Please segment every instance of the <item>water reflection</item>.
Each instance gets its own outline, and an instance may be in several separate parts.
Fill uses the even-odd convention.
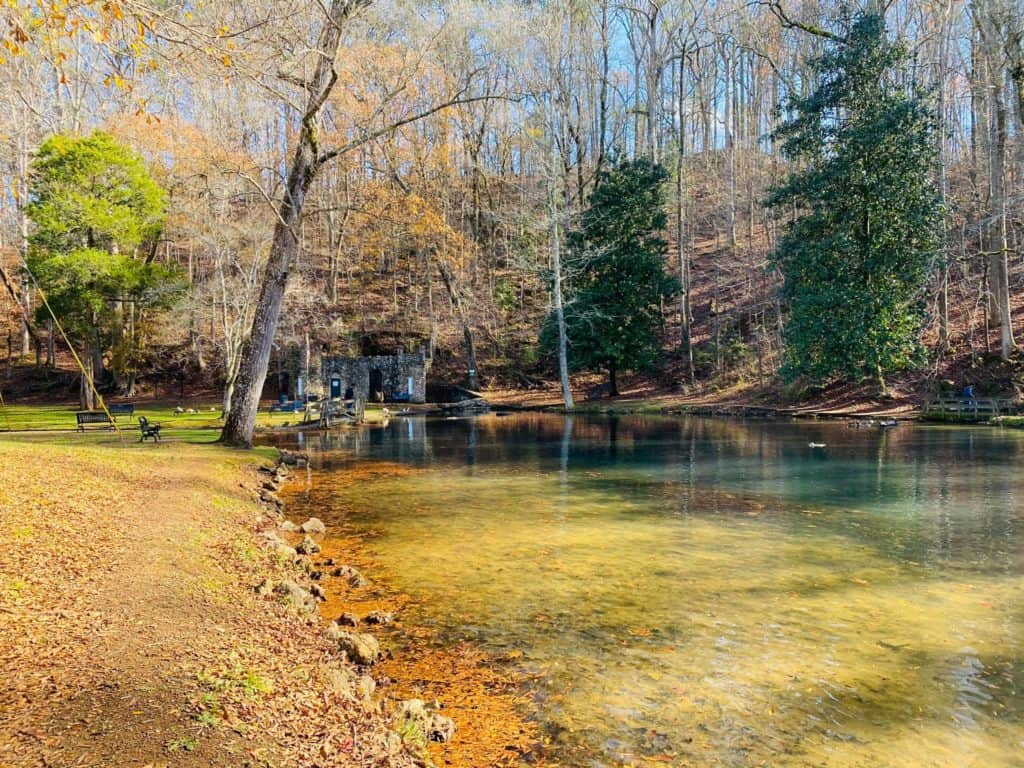
[[[437,421],[399,420],[384,428],[307,437],[324,472],[304,500],[341,527],[377,534],[369,540],[376,556],[393,567],[396,586],[422,599],[417,620],[437,625],[447,638],[470,638],[495,651],[521,650],[524,670],[536,678],[536,703],[552,737],[552,753],[562,765],[1020,766],[1024,747],[1022,635],[1024,584],[1020,462],[1024,434],[987,429],[902,427],[894,430],[851,430],[836,424],[778,424],[623,417],[604,419],[532,415]]]

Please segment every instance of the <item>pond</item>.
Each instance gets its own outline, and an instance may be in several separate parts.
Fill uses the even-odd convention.
[[[396,588],[414,597],[412,621],[434,627],[445,642],[467,641],[515,663],[530,685],[532,708],[546,735],[545,758],[561,766],[685,765],[690,766],[1024,766],[1024,432],[988,428],[902,426],[891,429],[849,429],[843,424],[521,414],[448,420],[398,419],[387,426],[303,438],[320,470],[304,501],[324,519],[366,536],[365,546],[384,564]]]

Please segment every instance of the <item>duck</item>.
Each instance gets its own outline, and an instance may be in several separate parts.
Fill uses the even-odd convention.
[[[822,443],[810,442],[809,444],[808,442],[808,447],[817,449],[818,448],[826,448],[827,444],[826,443]]]

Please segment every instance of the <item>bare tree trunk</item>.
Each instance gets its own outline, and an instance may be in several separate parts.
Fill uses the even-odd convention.
[[[461,295],[457,289],[450,267],[439,257],[437,263],[438,270],[449,294],[462,328],[467,358],[467,387],[474,391],[479,385],[474,343],[471,329],[467,319]]]
[[[993,298],[996,318],[1000,325],[1000,353],[1004,360],[1009,359],[1016,347],[1013,334],[1011,305],[1010,301],[1006,212],[1006,183],[1005,164],[1007,152],[1007,117],[1005,103],[1001,94],[997,89],[990,95],[994,102],[994,126],[993,159],[990,175],[992,209],[989,213],[988,234],[986,248],[990,262],[989,272],[991,293]]]
[[[316,49],[319,58],[312,79],[306,84],[309,96],[283,199],[277,209],[278,216],[271,248],[253,318],[252,331],[244,348],[231,405],[221,436],[221,442],[238,447],[251,447],[259,401],[267,374],[273,341],[280,315],[281,306],[290,271],[299,252],[299,234],[306,195],[319,168],[319,139],[318,122],[321,110],[337,79],[334,64],[338,51],[342,24],[346,17],[358,7],[367,4],[367,0],[332,0]]]
[[[944,210],[948,199],[948,180],[946,156],[947,104],[945,85],[951,20],[954,0],[947,0],[942,10],[937,61],[936,90],[938,97],[937,111],[938,115],[937,130],[940,197]],[[938,278],[939,342],[939,352],[942,356],[950,350],[949,317],[949,278],[950,274],[948,254],[944,254]]]
[[[601,62],[598,107],[598,147],[595,165],[595,178],[599,179],[606,160],[608,148],[608,140],[607,136],[609,107],[608,98],[610,68],[609,53],[611,46],[608,13],[609,0],[602,0],[601,5],[600,30],[601,50],[600,56]]]
[[[560,381],[564,405],[567,410],[575,408],[570,384],[567,354],[567,335],[563,304],[562,285],[562,275],[558,199],[559,195],[558,182],[559,166],[553,131],[551,141],[551,165],[549,189],[549,210],[551,221],[553,288],[553,302],[558,335],[558,354]]]
[[[660,99],[661,63],[659,59],[658,34],[658,28],[660,8],[656,2],[648,2],[647,25],[647,52],[648,56],[646,76],[647,104],[647,153],[653,162],[659,162],[659,145],[658,147],[660,117],[659,113]]]
[[[676,172],[676,230],[681,290],[680,295],[681,337],[688,379],[692,385],[695,380],[695,375],[692,344],[690,266],[687,239],[685,235],[685,185],[684,181],[685,167],[684,161],[686,136],[684,113],[685,56],[681,53],[679,60],[679,67],[677,89],[677,103],[679,127]]]
[[[1001,17],[1001,10],[989,1],[972,6],[975,26],[984,54],[987,79],[987,101],[991,108],[988,125],[990,163],[988,170],[988,186],[989,208],[986,212],[984,247],[986,254],[989,292],[991,297],[991,313],[1000,325],[1000,354],[1003,359],[1009,359],[1016,347],[1013,332],[1012,310],[1009,291],[1009,269],[1006,212],[1006,165],[1008,132],[1005,93],[1007,63],[1005,55],[1008,49],[1005,26],[1007,21]]]
[[[83,368],[81,377],[80,396],[80,406],[82,410],[94,410],[96,405],[94,379],[95,370],[93,362],[94,354],[91,342],[87,342],[83,347],[81,355],[81,359]]]

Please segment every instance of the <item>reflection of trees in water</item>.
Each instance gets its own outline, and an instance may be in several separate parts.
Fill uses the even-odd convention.
[[[1024,505],[1014,502],[1024,490],[1013,467],[1024,453],[1024,440],[985,429],[901,427],[893,429],[851,429],[839,422],[776,422],[646,416],[563,416],[541,412],[453,419],[399,418],[386,426],[304,433],[303,442],[329,468],[360,458],[425,467],[450,467],[452,471],[515,469],[558,472],[563,493],[576,489],[634,498],[648,496],[661,500],[652,513],[748,515],[804,526],[806,507],[825,512],[818,521],[824,530],[870,544],[893,558],[957,567],[957,563],[980,557],[994,572],[1012,568],[1024,547],[1016,533],[1024,519]],[[810,442],[826,444],[824,449],[809,449]]]
[[[385,428],[306,435],[306,444],[336,475],[311,489],[309,510],[338,510],[338,530],[345,530],[346,516],[372,512],[375,525],[386,516],[398,528],[418,514],[443,521],[444,537],[460,543],[486,536],[482,518],[503,502],[486,475],[509,482],[519,501],[537,493],[537,509],[515,509],[506,518],[526,527],[542,522],[543,544],[559,555],[586,549],[604,519],[621,523],[614,501],[630,501],[627,516],[655,522],[658,540],[670,540],[654,570],[636,549],[622,550],[610,578],[578,569],[572,575],[587,584],[587,606],[614,605],[605,595],[633,589],[642,594],[642,620],[625,608],[592,610],[560,600],[570,591],[558,570],[543,571],[529,598],[539,597],[547,620],[523,630],[535,648],[550,642],[552,658],[565,659],[563,637],[596,653],[598,681],[619,663],[626,669],[639,658],[669,681],[712,668],[707,656],[722,660],[719,681],[744,668],[758,669],[749,647],[776,639],[777,657],[766,653],[767,675],[739,680],[720,700],[697,679],[688,692],[701,691],[708,704],[695,704],[702,727],[696,743],[671,743],[680,755],[706,761],[710,745],[742,766],[771,758],[780,740],[799,755],[833,754],[838,738],[863,737],[850,724],[883,723],[870,733],[884,751],[888,733],[948,724],[952,711],[966,729],[998,705],[1000,724],[1021,717],[1019,643],[1020,607],[996,598],[997,623],[982,630],[953,622],[976,618],[986,583],[997,596],[1013,595],[1011,586],[1024,556],[1019,498],[1024,484],[1013,476],[1024,442],[984,430],[904,427],[893,430],[855,430],[831,423],[776,423],[624,416],[609,417],[530,415],[449,420],[398,419]],[[618,734],[624,745],[644,749],[652,734],[677,734],[681,714],[659,698],[645,715],[643,732]],[[744,643],[713,644],[728,632],[706,617],[738,608],[757,616]],[[740,724],[733,709],[719,709],[733,695],[774,709],[773,718]],[[575,731],[600,760],[609,731],[607,712],[600,708],[588,728]],[[702,642],[686,650],[683,666],[673,667],[652,649],[685,644],[694,632]],[[806,680],[826,681],[809,696],[806,685],[772,676],[785,661]],[[952,652],[945,635],[966,626],[977,650]],[[841,673],[832,678],[815,659],[847,648]],[[819,634],[825,618],[842,624],[842,642],[830,647]],[[535,561],[515,559],[516,583],[551,556],[537,553]],[[849,752],[867,765],[878,752],[868,739]],[[558,691],[580,688],[585,676],[573,667],[572,680],[556,679]],[[634,626],[659,628],[653,639],[627,633]],[[978,597],[961,598],[960,581],[978,586]],[[423,494],[414,506],[404,504],[409,491]],[[590,504],[601,511],[580,517],[578,508]],[[766,636],[764,627],[778,621],[778,635]],[[785,655],[794,645],[806,650],[806,666],[801,654]],[[510,607],[492,600],[506,622]],[[493,535],[505,541],[509,531],[500,525]],[[691,578],[673,583],[674,568]],[[826,443],[826,450],[809,449],[808,442]],[[743,618],[734,616],[742,640]],[[823,733],[820,715],[831,718]],[[659,739],[650,749],[668,750]]]

